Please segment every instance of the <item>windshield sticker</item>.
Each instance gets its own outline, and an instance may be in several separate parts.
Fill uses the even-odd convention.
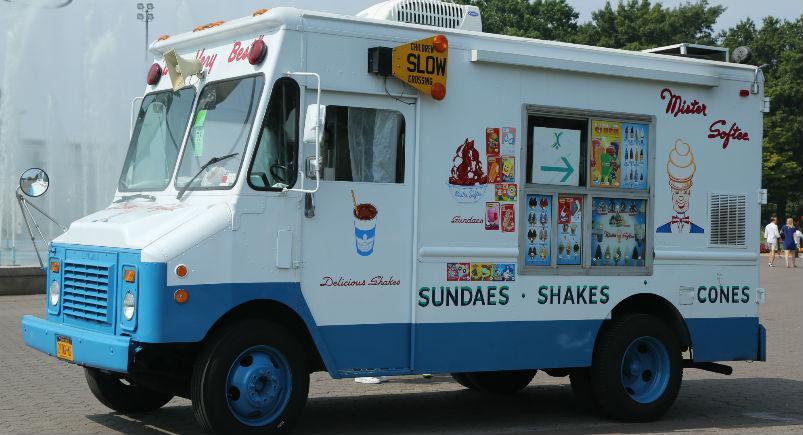
[[[205,118],[208,111],[205,109],[201,109],[203,110],[198,111],[192,131],[193,147],[193,157],[199,157],[203,155],[204,127]]]

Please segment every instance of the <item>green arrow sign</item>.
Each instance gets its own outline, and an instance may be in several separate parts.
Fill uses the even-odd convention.
[[[563,172],[564,174],[563,179],[562,177],[561,182],[566,182],[574,171],[574,169],[566,157],[561,156],[561,159],[565,166],[540,166],[541,171],[548,172]]]

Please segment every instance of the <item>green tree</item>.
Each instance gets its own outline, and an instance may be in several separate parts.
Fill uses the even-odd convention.
[[[578,27],[577,20],[580,14],[564,0],[456,0],[455,2],[461,4],[471,4],[479,7],[481,11],[484,32],[539,39],[563,41],[571,41],[577,33]]]
[[[579,26],[577,35],[574,41],[582,44],[633,50],[639,50],[683,42],[713,45],[715,41],[713,26],[725,9],[722,5],[709,6],[708,0],[702,0],[696,3],[685,3],[673,8],[664,7],[660,2],[652,3],[648,0],[629,0],[619,2],[615,9],[608,1],[602,9],[592,13],[592,20]]]
[[[720,33],[721,44],[731,49],[741,45],[749,46],[754,54],[750,63],[756,65],[768,65],[764,68],[765,80],[765,95],[771,98],[771,111],[764,118],[763,165],[763,187],[768,189],[769,202],[776,204],[779,217],[792,216],[800,217],[803,213],[801,194],[803,187],[803,16],[792,21],[766,17],[759,29],[750,18]]]

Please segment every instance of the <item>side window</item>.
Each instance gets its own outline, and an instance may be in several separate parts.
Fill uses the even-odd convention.
[[[405,122],[402,114],[398,111],[377,109],[336,106],[327,106],[323,144],[321,148],[324,180],[339,181],[390,183],[404,183],[404,141]]]
[[[287,78],[280,78],[274,86],[267,110],[259,135],[256,148],[249,171],[248,178],[249,185],[256,190],[279,190],[294,186],[297,176],[297,155],[299,131],[298,127],[299,87],[294,80]]]
[[[524,216],[527,224],[522,226],[524,272],[554,269],[594,269],[617,273],[625,268],[638,272],[646,269],[651,248],[647,246],[647,212],[650,199],[650,123],[647,119],[599,118],[583,112],[571,114],[532,113],[528,115],[528,132],[525,190],[526,195]]]

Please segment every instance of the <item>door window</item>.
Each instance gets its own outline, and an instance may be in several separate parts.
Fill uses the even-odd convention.
[[[299,131],[298,126],[299,86],[293,79],[283,78],[276,82],[261,129],[255,152],[249,172],[248,181],[250,186],[257,190],[279,190],[292,187],[295,183],[297,176],[297,155]]]
[[[399,111],[378,109],[337,106],[327,106],[323,145],[321,146],[324,180],[385,183],[404,183],[404,139],[405,123],[403,115]]]

